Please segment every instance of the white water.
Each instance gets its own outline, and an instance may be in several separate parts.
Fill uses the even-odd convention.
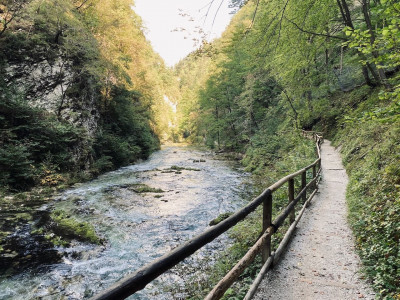
[[[104,246],[96,246],[76,242],[71,247],[58,249],[64,253],[63,263],[49,266],[45,271],[30,270],[17,276],[0,279],[0,299],[83,299],[92,296],[147,263],[161,256],[207,228],[209,222],[220,214],[229,211],[234,211],[244,205],[245,201],[242,197],[249,188],[246,174],[233,168],[233,164],[225,161],[214,160],[212,156],[204,152],[184,147],[167,147],[155,153],[147,161],[108,173],[95,180],[64,192],[54,204],[54,208],[64,210],[77,219],[90,222],[107,242]],[[170,299],[174,296],[162,292],[162,286],[171,284],[173,280],[183,286],[186,278],[175,270],[150,284],[143,291],[130,298],[135,299]],[[210,244],[188,261],[201,268],[203,263],[202,259],[221,249],[226,242],[226,236],[221,244],[221,238]],[[160,188],[166,192],[159,194],[152,193],[138,194],[129,189],[129,184],[142,183],[154,188]],[[160,172],[174,165],[181,167],[201,169],[200,171],[182,170],[182,174]],[[206,162],[193,162],[202,159]]]

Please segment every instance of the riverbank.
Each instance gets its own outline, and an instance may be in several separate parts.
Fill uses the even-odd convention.
[[[62,211],[78,221],[91,223],[96,231],[105,241],[104,246],[77,241],[72,241],[69,246],[59,246],[54,249],[63,254],[58,264],[47,263],[46,269],[31,268],[14,276],[3,277],[0,288],[3,297],[17,299],[42,295],[63,295],[76,299],[88,297],[103,287],[114,282],[125,274],[163,254],[184,241],[208,227],[208,223],[220,214],[229,211],[234,211],[243,205],[243,195],[247,195],[250,187],[246,181],[247,176],[237,163],[218,160],[211,153],[183,147],[168,147],[153,154],[149,160],[102,175],[96,179],[76,186],[55,196],[51,208],[55,211]],[[159,287],[168,282],[185,280],[173,272],[150,286],[144,293],[160,293]],[[214,245],[195,260],[208,256],[207,251],[212,251],[227,243],[226,238]],[[49,204],[45,204],[42,209],[49,208]]]
[[[316,158],[314,142],[303,137],[298,131],[284,131],[271,138],[265,148],[261,145],[249,147],[241,162],[245,169],[252,172],[252,181],[254,185],[253,193],[248,195],[247,201],[258,195],[266,188],[281,178],[312,163]],[[203,299],[217,282],[228,273],[231,269],[255,242],[260,235],[262,227],[262,214],[261,207],[226,233],[234,242],[215,258],[215,263],[208,266],[201,271],[207,275],[199,276],[190,276],[195,270],[191,269],[187,273],[191,278],[186,286],[174,286],[170,289],[176,290],[181,293],[186,293],[188,299]],[[225,294],[222,299],[233,297],[243,299],[261,267],[261,258],[257,257],[253,262]],[[282,189],[274,193],[273,210],[273,217],[277,216],[283,207],[287,206],[287,193]],[[283,238],[283,233],[289,227],[286,223],[281,230],[273,236],[272,246],[274,250]],[[300,186],[300,182],[295,181],[296,191]]]
[[[101,244],[101,239],[90,224],[84,221],[79,221],[61,211],[54,211],[54,200],[59,193],[66,189],[68,185],[63,184],[58,186],[48,187],[35,187],[29,191],[11,194],[0,194],[0,276],[8,276],[18,274],[30,269],[40,269],[45,265],[62,262],[62,254],[55,247],[69,245],[74,239],[85,242]]]

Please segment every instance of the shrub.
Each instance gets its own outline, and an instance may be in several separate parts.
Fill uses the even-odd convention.
[[[129,91],[121,87],[114,87],[113,91],[111,94],[112,99],[107,108],[102,114],[102,118],[103,122],[94,143],[94,154],[97,162],[95,164],[99,171],[103,171],[132,163],[139,159],[147,158],[154,150],[159,148],[159,141],[151,129],[148,118],[144,112],[139,101],[140,95],[135,92]]]
[[[48,167],[52,166],[51,172],[54,180],[57,177],[54,172],[65,172],[75,170],[80,168],[79,163],[74,156],[73,150],[77,143],[85,139],[85,136],[81,130],[66,122],[60,121],[53,115],[31,106],[17,94],[12,95],[12,90],[0,87],[0,171],[1,169],[0,180],[1,184],[17,190],[26,189],[37,183],[49,176]]]

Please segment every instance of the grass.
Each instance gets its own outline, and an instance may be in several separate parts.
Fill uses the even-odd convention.
[[[342,129],[337,132],[334,139],[334,143],[341,146],[343,160],[350,179],[347,191],[347,196],[349,212],[349,221],[356,238],[356,247],[363,263],[363,271],[365,275],[371,282],[379,297],[385,299],[400,299],[400,247],[399,243],[400,237],[400,122],[383,122],[374,118],[369,119],[364,117],[366,111],[378,104],[378,96],[372,92],[358,107],[354,112],[350,113],[342,124]]]
[[[187,167],[181,167],[174,165],[170,167],[171,170],[180,171],[184,170],[193,171],[201,171],[200,169]]]
[[[174,165],[169,168],[162,170],[161,173],[169,173],[182,174],[183,169],[184,170],[191,171],[202,171],[199,169],[187,167],[181,167]]]

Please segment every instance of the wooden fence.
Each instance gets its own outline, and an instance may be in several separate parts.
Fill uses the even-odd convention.
[[[323,141],[322,133],[302,131],[303,136],[314,139],[318,158],[310,165],[281,179],[269,187],[247,205],[225,220],[207,230],[166,254],[141,268],[132,274],[126,277],[98,295],[94,296],[91,300],[113,300],[124,299],[142,289],[148,284],[205,245],[209,243],[236,224],[244,219],[259,206],[263,204],[263,225],[262,234],[246,254],[212,290],[205,299],[220,299],[226,291],[254,260],[257,254],[261,253],[264,264],[259,274],[253,283],[244,299],[251,299],[264,275],[279,259],[304,211],[317,191],[321,165],[320,145]],[[272,209],[273,193],[286,183],[288,183],[288,204],[276,218],[272,221]],[[290,226],[276,251],[271,252],[271,237],[283,224],[287,217],[289,217]],[[301,191],[295,196],[295,177],[301,177]],[[295,217],[295,207],[302,199],[304,203],[302,208]],[[307,184],[307,174],[312,170],[312,178]],[[307,199],[307,191],[312,192]]]

